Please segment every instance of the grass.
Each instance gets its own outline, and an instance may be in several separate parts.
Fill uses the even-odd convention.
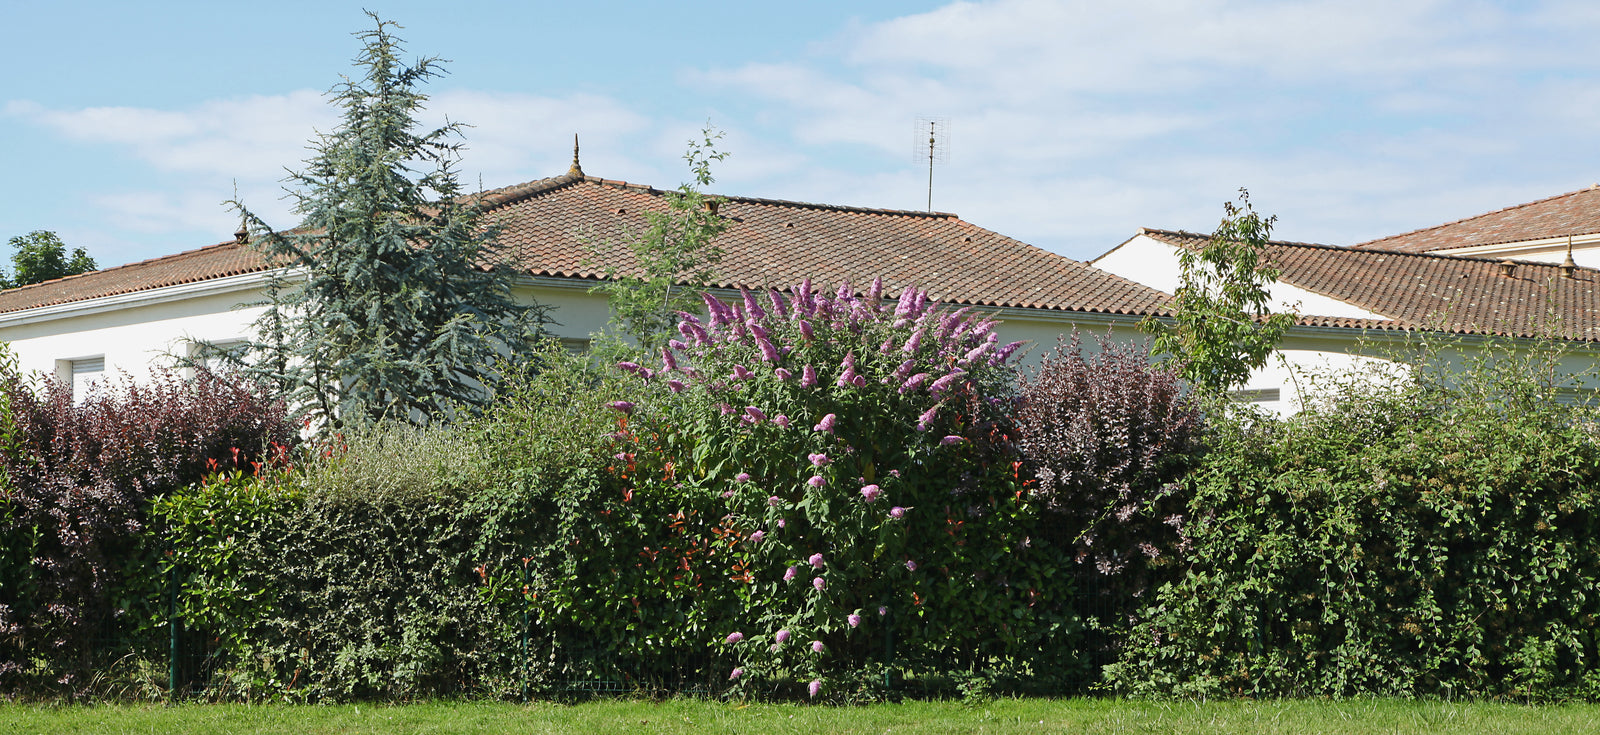
[[[1004,699],[973,705],[951,702],[911,702],[854,707],[720,703],[684,699],[661,702],[605,700],[573,705],[440,702],[410,705],[268,706],[187,704],[173,707],[159,705],[47,706],[0,705],[0,731],[11,733],[299,733],[319,734],[408,733],[726,733],[1019,733],[1592,733],[1600,731],[1600,705],[1521,706],[1512,704],[1425,702],[1388,700],[1314,701],[1135,702],[1103,699]]]

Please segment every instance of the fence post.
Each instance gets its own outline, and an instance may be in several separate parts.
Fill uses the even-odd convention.
[[[179,654],[179,642],[177,610],[178,577],[176,563],[173,558],[168,570],[169,614],[169,679],[168,696],[169,702],[176,701],[177,683],[179,672],[178,658]]]
[[[893,689],[893,638],[892,613],[886,609],[884,616],[885,641],[884,664],[885,662],[884,685],[886,689]]]
[[[521,652],[522,660],[522,702],[528,702],[530,690],[529,671],[529,636],[532,605],[529,592],[530,580],[528,561],[524,560],[522,570],[522,590],[524,601],[522,616]]]

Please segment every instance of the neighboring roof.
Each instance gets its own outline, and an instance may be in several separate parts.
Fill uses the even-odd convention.
[[[1305,315],[1300,322],[1312,326],[1441,331],[1464,334],[1487,334],[1518,337],[1556,337],[1600,342],[1600,297],[1596,293],[1600,270],[1576,267],[1573,278],[1565,278],[1561,266],[1518,260],[1512,276],[1501,275],[1500,260],[1375,250],[1362,250],[1306,243],[1274,241],[1269,244],[1269,261],[1280,270],[1279,281],[1389,317],[1389,321]],[[1141,233],[1178,247],[1199,247],[1210,235],[1145,228]]]
[[[878,275],[894,289],[919,285],[940,301],[987,306],[1130,314],[1146,313],[1159,308],[1168,299],[1161,292],[962,221],[954,214],[860,208],[741,197],[719,197],[728,228],[716,241],[725,251],[715,287],[789,287],[808,277],[830,288],[846,277],[861,290]],[[519,266],[533,275],[599,280],[603,272],[589,264],[589,243],[619,242],[647,227],[645,211],[666,211],[665,193],[649,187],[574,173],[482,193],[490,220],[502,227],[501,240]],[[251,247],[230,242],[0,293],[0,313],[181,284],[265,269],[261,259]],[[624,248],[617,248],[617,269],[624,275],[638,271]]]
[[[1432,227],[1370,241],[1352,246],[1357,249],[1409,252],[1421,252],[1600,233],[1600,184],[1588,188],[1543,199]]]
[[[232,241],[161,257],[16,288],[0,291],[0,313],[10,312],[209,280],[263,270],[265,266],[259,254],[248,245]]]

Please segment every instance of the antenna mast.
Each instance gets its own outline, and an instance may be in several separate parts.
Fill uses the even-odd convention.
[[[914,140],[914,153],[919,161],[925,158],[928,168],[927,210],[931,212],[934,164],[947,162],[949,152],[949,123],[947,117],[917,117]],[[925,132],[926,142],[921,139]]]

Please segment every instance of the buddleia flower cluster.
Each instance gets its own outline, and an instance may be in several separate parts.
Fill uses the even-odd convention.
[[[671,398],[654,426],[633,428],[656,437],[662,455],[655,467],[671,462],[680,481],[712,489],[725,503],[723,520],[739,570],[738,609],[716,619],[715,646],[737,662],[736,683],[783,672],[819,697],[837,674],[882,661],[891,626],[899,660],[983,655],[983,649],[1016,638],[988,623],[1002,609],[1013,626],[1039,594],[1027,570],[1020,573],[1000,557],[1026,548],[1026,518],[1033,510],[1017,479],[1013,433],[1008,418],[1016,378],[1010,363],[1022,342],[1000,343],[995,321],[969,308],[936,304],[925,291],[906,287],[895,302],[885,298],[881,279],[860,295],[846,282],[830,293],[816,291],[809,280],[784,293],[743,291],[730,304],[704,293],[705,315],[679,313],[678,336],[650,360],[619,365]]]

